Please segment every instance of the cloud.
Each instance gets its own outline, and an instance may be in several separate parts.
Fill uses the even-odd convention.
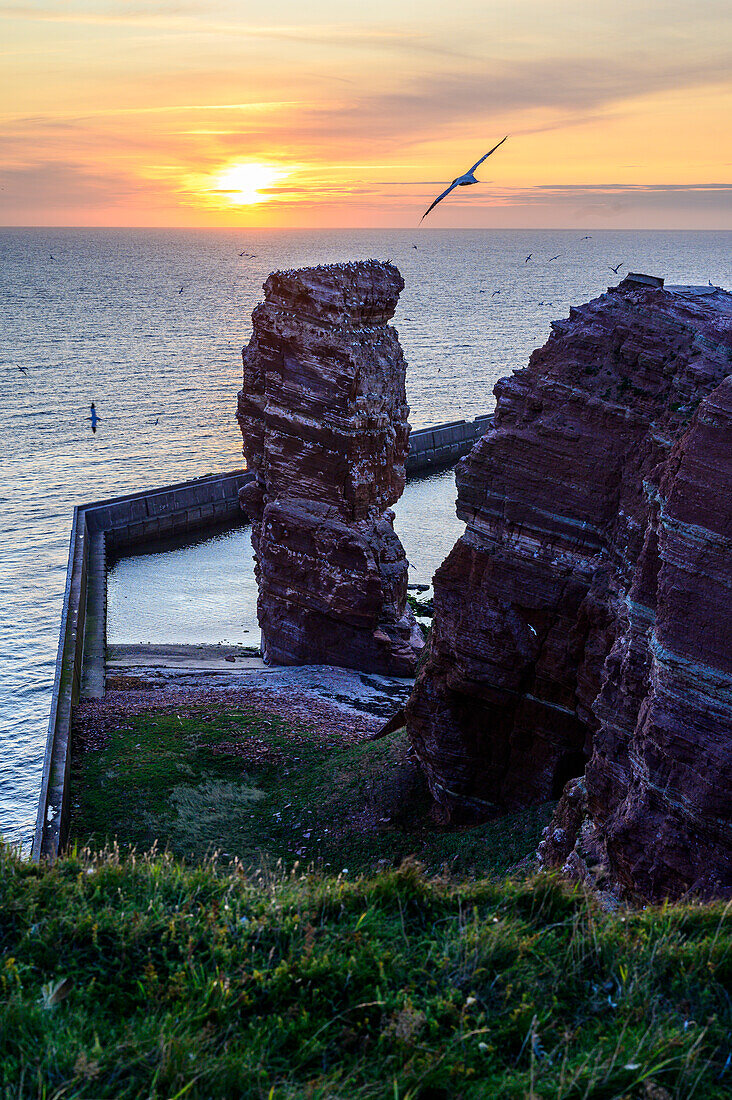
[[[602,183],[598,184],[545,184],[527,187],[492,189],[488,194],[476,195],[475,203],[481,206],[491,206],[497,202],[503,205],[555,205],[566,202],[601,203],[621,203],[626,206],[652,206],[657,208],[710,207],[731,210],[732,184],[722,183],[677,184],[657,183],[629,184],[617,183]]]
[[[71,9],[65,5],[61,8],[51,7],[31,8],[25,5],[1,5],[0,18],[38,22],[140,28],[200,35],[233,37],[240,40],[286,42],[308,46],[318,45],[340,49],[364,51],[382,50],[432,55],[464,60],[475,59],[475,53],[449,45],[444,31],[437,37],[424,32],[401,28],[387,28],[370,25],[316,23],[283,25],[260,25],[237,21],[216,19],[209,13],[201,16],[200,7],[195,10],[180,6],[172,9],[161,5],[131,6],[126,11],[116,10],[112,11]]]
[[[654,94],[729,82],[730,60],[721,54],[678,65],[662,60],[650,65],[648,58],[639,58],[636,64],[610,59],[583,59],[564,56],[538,60],[486,61],[479,71],[442,73],[416,79],[403,89],[361,98],[337,111],[312,112],[309,116],[313,133],[324,127],[341,134],[368,133],[390,141],[407,136],[412,144],[457,126],[474,125],[476,118],[498,120],[525,110],[546,109],[585,112]]]
[[[248,128],[257,119],[257,130],[247,129],[247,136],[272,148],[273,143],[292,155],[332,161],[336,142],[339,160],[363,153],[364,148],[405,149],[479,130],[487,137],[503,136],[504,127],[523,134],[561,130],[603,120],[608,112],[647,97],[715,87],[728,83],[732,64],[720,49],[717,55],[675,63],[669,59],[640,57],[634,61],[561,57],[539,59],[487,60],[478,67],[402,78],[402,85],[387,91],[342,95],[320,102],[271,99],[255,103],[183,104],[116,109],[102,114],[173,114],[177,112],[207,112],[213,120],[217,111],[246,114]],[[235,145],[238,133],[231,133],[231,145]]]
[[[690,228],[729,226],[732,184],[713,182],[691,184],[648,183],[632,184],[611,182],[588,184],[543,184],[523,187],[475,188],[440,207],[437,227],[468,222],[477,226],[491,224],[580,225],[624,222],[659,227],[683,220]],[[151,218],[164,225],[183,208],[200,210],[200,197],[180,190],[175,176],[154,180],[133,178],[128,174],[93,169],[72,161],[39,163],[0,171],[0,219],[9,224],[30,224],[34,221],[50,224],[102,224],[112,219],[130,224],[142,224]],[[349,210],[400,222],[410,222],[424,204],[423,184],[414,182],[414,193],[405,188],[391,191],[380,184],[339,185],[327,180],[315,181],[310,188],[297,182],[262,189],[274,207],[291,217],[310,218],[325,210]]]
[[[197,195],[185,183],[237,159],[271,161],[292,172],[292,186],[271,189],[267,206],[273,213],[290,202],[344,208],[366,196],[375,210],[408,211],[431,196],[462,167],[463,150],[485,151],[509,129],[513,139],[483,169],[484,178],[527,185],[503,188],[487,183],[451,198],[440,218],[490,216],[490,208],[553,210],[569,208],[717,209],[730,195],[714,185],[528,185],[548,179],[707,179],[722,175],[723,142],[713,132],[724,117],[720,95],[732,70],[721,26],[708,19],[710,8],[724,8],[717,0],[707,0],[700,31],[692,8],[680,0],[617,1],[607,12],[577,0],[496,0],[468,22],[465,3],[446,8],[436,0],[421,0],[419,19],[403,20],[397,4],[380,26],[337,20],[333,0],[311,0],[306,22],[283,22],[296,7],[293,0],[260,15],[272,25],[255,26],[257,12],[236,0],[209,0],[209,4],[107,0],[49,0],[0,6],[3,28],[32,49],[8,74],[19,115],[0,120],[6,181],[0,200],[7,210],[69,209],[86,204],[90,216],[106,205],[155,213],[165,201],[173,214]],[[52,64],[32,53],[37,41],[56,50]],[[38,21],[79,23],[79,27],[38,27]],[[648,161],[630,170],[626,162]],[[146,29],[127,33],[121,25]]]
[[[137,206],[141,197],[147,202],[155,199],[156,186],[148,181],[115,171],[93,170],[79,162],[55,161],[39,161],[20,167],[0,169],[0,186],[4,189],[0,203],[0,209],[4,215],[27,208],[64,210],[88,206],[92,208],[110,204],[116,206]]]
[[[205,68],[201,57],[166,73],[168,50],[162,52],[160,70],[154,74],[155,97],[133,107],[122,97],[117,106],[84,112],[84,119],[199,114],[208,130],[234,130],[233,119],[240,112],[248,125],[256,120],[256,131],[247,129],[248,156],[275,142],[287,153],[316,160],[332,159],[335,142],[340,142],[339,156],[348,156],[370,145],[381,149],[410,148],[445,138],[495,130],[502,137],[504,125],[522,133],[583,124],[621,104],[664,93],[728,84],[732,65],[722,34],[717,45],[703,45],[693,40],[681,42],[675,51],[656,49],[650,39],[644,47],[592,56],[592,41],[572,40],[577,52],[531,57],[531,34],[527,29],[523,52],[498,57],[499,44],[482,58],[468,57],[449,42],[450,29],[439,43],[429,34],[393,27],[378,29],[362,25],[252,26],[198,18],[190,24],[216,33],[230,45],[231,35],[302,43],[439,52],[460,62],[399,66],[359,71],[359,82],[322,96],[306,89],[302,70],[280,59],[265,85],[265,63],[261,55],[256,62],[257,90],[266,88],[272,95],[250,100],[234,98],[242,86],[241,72],[234,67]],[[16,4],[4,12],[34,12],[38,18],[187,20],[187,8],[137,4],[112,6],[112,11],[71,9],[65,4],[30,9]],[[208,89],[211,96],[235,95],[212,103],[184,100],[191,86]],[[474,40],[462,35],[479,52],[485,31],[477,27]],[[319,78],[340,80],[325,64]],[[240,134],[228,134],[233,147]]]
[[[626,224],[660,228],[681,224],[686,228],[732,228],[732,184],[711,182],[694,184],[645,183],[641,184],[606,183],[590,184],[547,184],[523,187],[471,189],[469,196],[455,200],[451,211],[442,207],[438,224],[460,224],[467,220],[476,225],[488,224],[487,220],[508,225],[525,223],[537,225],[580,225],[622,221]],[[420,195],[414,195],[414,204],[420,202]]]

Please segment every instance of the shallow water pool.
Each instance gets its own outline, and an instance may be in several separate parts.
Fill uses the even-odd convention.
[[[256,614],[257,585],[254,576],[250,525],[222,531],[184,544],[169,542],[112,562],[108,574],[107,641],[111,644],[157,643],[180,644],[227,642],[233,644],[259,645],[260,637]],[[410,561],[410,583],[430,584],[435,571],[465,528],[455,515],[455,489],[453,469],[410,480],[396,508],[395,526]]]

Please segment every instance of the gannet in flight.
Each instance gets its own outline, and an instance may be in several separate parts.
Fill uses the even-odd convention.
[[[613,267],[612,265],[608,265],[610,269],[611,270],[617,275],[621,266],[623,266],[622,262],[617,265],[618,266]]]
[[[96,433],[98,423],[101,419],[98,415],[95,407],[95,403],[91,402],[90,411],[91,415],[85,419],[92,421],[91,422],[91,427],[92,433]]]
[[[467,172],[460,176],[455,178],[447,189],[435,199],[429,208],[422,216],[422,221],[456,186],[468,186],[479,182],[474,176],[475,171],[483,161],[493,153],[506,140],[508,135],[506,135],[502,140],[476,162]]]

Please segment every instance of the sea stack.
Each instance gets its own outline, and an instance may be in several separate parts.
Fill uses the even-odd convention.
[[[457,468],[458,510],[467,530],[436,574],[431,647],[406,710],[408,732],[436,800],[453,819],[471,820],[558,797],[573,778],[541,848],[545,864],[581,861],[582,837],[591,833],[615,883],[646,898],[722,895],[730,889],[729,791],[732,768],[732,643],[729,611],[732,580],[732,295],[716,288],[670,287],[651,277],[633,275],[553,325],[549,341],[532,355],[528,367],[499,382],[494,424]]]
[[[237,402],[247,465],[256,478],[241,491],[241,505],[251,520],[263,655],[275,664],[329,664],[400,676],[413,674],[422,644],[421,633],[406,602],[408,562],[394,528],[391,507],[403,493],[409,432],[405,385],[406,364],[396,330],[390,325],[404,282],[396,266],[374,260],[271,273],[264,286],[265,300],[253,310],[253,336],[243,352],[243,386]]]

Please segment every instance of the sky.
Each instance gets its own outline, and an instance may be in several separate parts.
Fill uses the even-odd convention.
[[[356,5],[337,0],[197,0],[33,0],[0,6],[0,224],[89,226],[414,227],[434,197],[507,133],[509,139],[476,173],[481,185],[457,189],[425,220],[424,227],[732,229],[732,2],[722,0],[418,0],[366,0]]]

